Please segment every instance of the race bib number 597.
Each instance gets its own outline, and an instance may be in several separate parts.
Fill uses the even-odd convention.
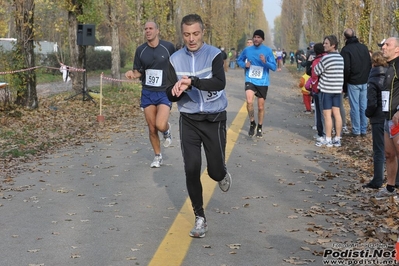
[[[162,70],[152,69],[147,69],[146,72],[146,79],[145,84],[150,86],[159,87],[162,85]]]

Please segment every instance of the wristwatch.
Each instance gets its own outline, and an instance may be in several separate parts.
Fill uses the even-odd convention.
[[[198,87],[196,86],[195,85],[198,79],[198,77],[194,76],[189,76],[188,78],[192,79],[191,80],[191,86]]]

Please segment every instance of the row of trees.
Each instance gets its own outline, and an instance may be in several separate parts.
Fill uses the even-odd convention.
[[[340,0],[282,0],[281,5],[282,9],[281,16],[275,19],[275,42],[276,46],[284,47],[291,50],[302,48],[311,41],[318,42],[322,42],[325,35],[335,34],[339,39],[340,47],[344,46],[343,31],[349,27],[354,29],[358,38],[372,50],[378,49],[377,45],[381,40],[390,36],[397,36],[399,31],[399,0],[356,0],[352,1]]]
[[[180,21],[184,15],[194,12],[202,16],[206,27],[206,41],[213,45],[240,50],[245,47],[245,40],[250,37],[255,29],[263,29],[265,33],[265,44],[292,50],[303,48],[310,41],[322,41],[325,35],[336,34],[343,46],[343,30],[348,27],[354,28],[360,40],[373,49],[377,49],[377,43],[388,36],[397,35],[399,28],[399,0],[281,0],[282,14],[274,20],[274,43],[272,43],[268,24],[263,11],[263,0],[195,0],[191,1],[179,0],[7,0],[0,0],[0,36],[18,38],[14,59],[9,62],[10,70],[34,67],[34,41],[42,40],[56,42],[60,45],[59,61],[80,69],[83,64],[84,48],[76,44],[78,23],[96,24],[96,45],[112,45],[112,77],[117,79],[121,78],[120,67],[120,49],[124,50],[129,57],[128,61],[132,61],[134,52],[137,46],[144,42],[143,26],[147,20],[155,20],[160,26],[161,38],[177,44],[181,42]],[[18,103],[31,108],[38,107],[36,91],[35,70],[14,74],[18,83]],[[72,72],[73,89],[78,90],[82,89],[82,77]],[[65,62],[65,54],[69,54],[70,62]]]
[[[20,69],[34,67],[34,41],[42,40],[56,42],[62,48],[59,57],[59,61],[80,69],[83,65],[84,47],[77,45],[77,27],[79,23],[96,25],[96,45],[107,45],[112,46],[112,78],[121,78],[120,67],[120,49],[125,50],[132,60],[136,47],[145,41],[143,37],[143,26],[147,20],[154,20],[160,25],[161,38],[176,43],[181,43],[180,24],[181,18],[185,15],[194,12],[202,16],[206,27],[206,41],[211,44],[228,48],[237,48],[244,47],[245,39],[251,35],[255,29],[262,28],[265,32],[269,32],[267,21],[263,12],[263,0],[197,0],[191,1],[175,0],[24,0],[0,0],[0,36],[4,37],[17,38],[17,44],[13,61],[9,66]],[[18,80],[18,90],[17,103],[33,109],[38,106],[35,70],[14,74],[14,81]],[[77,91],[82,88],[82,77],[71,72],[73,87]],[[70,62],[65,62],[65,53],[69,54]],[[267,43],[271,45],[271,37],[267,35]]]

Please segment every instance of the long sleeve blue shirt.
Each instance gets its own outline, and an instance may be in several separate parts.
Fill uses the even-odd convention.
[[[272,49],[262,44],[258,46],[249,46],[244,49],[237,60],[237,63],[240,67],[245,69],[245,82],[249,82],[255,85],[260,86],[270,86],[269,70],[275,71],[277,68],[276,61],[273,54]],[[264,63],[261,61],[260,56],[262,54],[265,56],[266,62]],[[251,64],[251,68],[246,68],[246,63],[248,60]]]

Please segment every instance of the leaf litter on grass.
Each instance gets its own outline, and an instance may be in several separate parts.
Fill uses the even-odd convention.
[[[99,104],[91,101],[83,101],[79,96],[70,100],[65,100],[67,94],[59,94],[40,98],[39,108],[32,110],[21,108],[0,112],[0,177],[2,181],[0,185],[0,190],[10,189],[11,181],[22,171],[34,171],[34,168],[26,169],[24,163],[38,161],[47,155],[53,153],[62,148],[77,146],[87,143],[109,139],[112,134],[137,130],[143,127],[144,122],[139,105],[139,99],[127,91],[119,91],[117,97],[129,99],[126,103],[114,102],[108,96],[103,102],[102,111],[106,121],[100,123],[96,121],[99,114]]]

